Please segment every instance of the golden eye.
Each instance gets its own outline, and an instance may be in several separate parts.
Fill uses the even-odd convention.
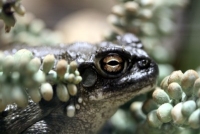
[[[122,58],[117,55],[109,55],[103,59],[103,69],[107,72],[113,73],[121,71],[123,68],[123,64],[122,66],[123,61]]]

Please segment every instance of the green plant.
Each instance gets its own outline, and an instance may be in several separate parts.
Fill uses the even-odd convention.
[[[176,69],[173,65],[173,63],[177,57],[175,49],[164,46],[166,38],[170,40],[173,36],[176,36],[175,29],[178,25],[175,20],[176,16],[174,14],[175,10],[182,10],[191,2],[187,0],[176,0],[172,1],[166,0],[118,0],[118,4],[111,9],[112,14],[108,15],[108,22],[112,25],[113,29],[112,29],[104,35],[105,40],[114,41],[116,35],[127,32],[133,33],[140,37],[147,52],[156,60],[159,65],[160,71],[159,84],[161,81],[161,85],[155,89],[153,93],[148,93],[145,101],[143,102],[139,101],[131,103],[130,110],[133,117],[129,123],[135,125],[134,129],[125,130],[128,126],[129,128],[134,126],[121,124],[116,125],[115,133],[122,133],[127,132],[141,134],[159,134],[163,133],[170,134],[197,134],[200,130],[200,101],[199,74],[194,70],[189,70],[184,73],[181,71],[177,71],[171,72]],[[51,85],[54,83],[58,84],[58,91],[57,95],[60,100],[65,102],[77,92],[75,84],[78,84],[82,79],[76,69],[76,64],[73,62],[69,64],[61,60],[57,64],[57,71],[51,70],[55,61],[54,57],[51,54],[46,56],[41,64],[41,60],[32,56],[28,50],[21,50],[13,56],[5,56],[1,53],[0,58],[1,68],[0,75],[0,84],[2,85],[0,97],[0,111],[4,110],[6,105],[15,102],[19,107],[25,107],[28,102],[27,92],[33,101],[38,102],[42,98],[50,100],[53,94]],[[11,43],[20,43],[20,36],[19,32],[22,32],[21,36],[28,35],[26,44],[43,44],[52,45],[59,41],[55,38],[50,41],[44,39],[48,35],[54,35],[50,37],[54,37],[57,35],[46,29],[44,23],[40,20],[30,17],[30,20],[25,20],[25,22],[15,27],[7,40]],[[0,0],[0,18],[4,21],[6,32],[9,32],[11,28],[15,25],[16,20],[13,11],[20,15],[24,15],[25,11],[19,0],[14,1],[6,0]],[[116,122],[116,118],[122,119],[123,113],[127,113],[126,107],[114,116],[111,121]],[[74,106],[69,106],[67,113],[68,116],[74,116]],[[18,94],[18,96],[10,96],[5,90],[9,90],[14,87],[13,94]],[[66,87],[61,83],[66,83],[71,87],[66,90]],[[18,66],[13,66],[17,62],[21,64]],[[41,94],[38,91],[38,86],[40,86]],[[30,85],[29,81],[33,82],[33,85]],[[2,36],[2,41],[6,38]],[[34,23],[28,23],[34,20]],[[33,42],[37,39],[37,43]],[[21,58],[25,56],[29,58]],[[13,70],[12,74],[9,70]],[[65,93],[65,97],[61,96]],[[28,80],[26,79],[29,74]]]

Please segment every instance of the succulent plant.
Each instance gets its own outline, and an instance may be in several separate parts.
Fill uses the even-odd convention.
[[[54,92],[52,85],[56,84],[56,94],[60,101],[65,102],[78,93],[76,86],[82,79],[78,71],[76,62],[69,63],[63,59],[56,62],[53,55],[48,55],[42,60],[33,56],[31,52],[26,50],[21,50],[11,56],[5,56],[0,52],[0,84],[2,87],[0,90],[0,111],[4,110],[8,104],[14,103],[21,107],[25,107],[28,103],[28,98],[37,103],[43,98],[46,102],[52,99]],[[136,115],[135,118],[141,123],[136,131],[137,134],[159,134],[164,133],[168,134],[199,133],[200,127],[200,79],[198,74],[193,70],[187,70],[184,74],[180,71],[175,71],[170,75],[164,78],[161,83],[161,87],[156,88],[153,94],[153,98],[149,97],[145,102],[134,102],[131,106],[131,111]],[[174,1],[162,0],[118,0],[119,4],[112,8],[112,14],[108,16],[108,20],[115,28],[109,32],[106,33],[105,38],[108,40],[112,40],[117,34],[125,32],[132,32],[141,38],[144,43],[146,49],[155,60],[162,64],[159,65],[161,71],[162,77],[164,76],[173,69],[171,65],[167,64],[173,60],[174,53],[168,53],[160,41],[172,33],[173,33],[174,25],[174,16],[172,10],[175,7],[183,7],[187,4],[188,0],[178,0]],[[30,45],[45,44],[53,44],[57,43],[57,38],[54,33],[44,28],[44,23],[40,20],[29,16],[29,19],[17,26],[8,37],[2,36],[2,40],[6,42],[5,44],[15,42],[23,42]],[[20,15],[25,15],[25,8],[21,5],[20,0],[0,0],[0,19],[3,19],[5,24],[5,29],[8,33],[15,24],[16,20],[13,11]],[[75,104],[71,104],[66,107],[67,116],[72,117],[74,116],[76,109],[79,109],[79,105]],[[52,40],[45,40],[46,35],[53,35],[50,37],[56,37]],[[82,104],[82,98],[78,98],[78,102]],[[18,61],[19,65],[14,64]],[[28,30],[24,28],[28,26]],[[190,130],[188,127],[194,128]],[[159,55],[155,52],[160,52]]]
[[[162,89],[158,88],[154,91],[152,96],[153,96],[154,101],[158,104],[157,115],[160,120],[164,123],[173,123],[176,127],[176,125],[181,126],[190,126],[190,127],[195,129],[200,128],[200,117],[199,108],[197,103],[199,99],[200,96],[198,96],[199,88],[199,76],[197,72],[193,70],[187,70],[184,74],[180,71],[173,71],[171,75],[164,78],[162,82],[161,83],[161,88]],[[161,118],[161,114],[164,117],[166,118]],[[195,117],[192,116],[197,116]]]
[[[177,19],[175,19],[175,10],[180,10],[187,6],[189,2],[188,0],[177,0],[173,1],[165,0],[159,1],[161,0],[118,0],[118,3],[111,8],[111,13],[106,20],[111,24],[111,28],[110,33],[108,32],[104,35],[105,39],[112,41],[115,39],[115,35],[124,33],[128,32],[133,33],[139,37],[143,43],[146,50],[150,55],[150,56],[154,58],[159,65],[160,71],[159,81],[161,81],[165,76],[170,74],[174,69],[170,63],[173,62],[176,55],[176,50],[170,49],[167,46],[165,39],[170,37],[175,36],[175,30],[177,26]],[[167,42],[173,43],[170,39]]]
[[[166,77],[161,83],[161,88],[162,88],[164,92],[168,94],[170,99],[170,103],[174,106],[171,111],[172,121],[172,123],[183,126],[190,126],[190,127],[195,129],[200,128],[200,117],[199,108],[197,103],[199,98],[198,93],[200,89],[199,86],[199,77],[198,73],[194,70],[187,70],[184,74],[180,71],[173,71],[171,75]],[[192,118],[194,118],[197,120],[192,120]],[[192,116],[196,116],[197,117],[192,117]]]
[[[175,71],[171,73],[171,75],[165,77],[161,83],[161,87],[157,87],[152,94],[152,98],[148,97],[146,101],[143,103],[142,110],[146,116],[146,120],[140,121],[142,123],[138,127],[138,129],[141,129],[141,127],[145,127],[145,130],[141,130],[137,130],[138,134],[144,134],[142,133],[153,134],[160,134],[164,132],[167,126],[169,129],[165,132],[172,134],[181,134],[184,132],[191,133],[191,134],[199,132],[200,128],[200,108],[199,104],[200,96],[200,82],[199,84],[200,79],[198,73],[194,70],[188,70],[184,73],[180,71]],[[131,109],[133,112],[138,110]],[[135,105],[134,102],[133,102],[132,106]],[[151,131],[155,129],[155,132]]]
[[[17,17],[16,15],[17,22],[14,28],[7,34],[3,32],[2,32],[0,36],[1,42],[3,45],[7,45],[9,44],[13,45],[17,43],[21,44],[25,44],[31,46],[47,45],[49,46],[56,45],[61,42],[61,38],[59,34],[58,33],[46,28],[46,26],[43,20],[36,18],[33,14],[29,13],[27,13],[22,17]]]
[[[130,32],[135,34],[141,37],[153,37],[164,36],[164,35],[172,33],[174,25],[173,21],[173,17],[172,8],[177,7],[184,7],[188,4],[188,0],[181,0],[183,1],[178,0],[171,2],[170,2],[166,0],[161,1],[157,0],[119,0],[119,4],[115,5],[111,10],[112,14],[108,16],[108,20],[111,24],[119,29],[124,32]],[[116,32],[118,31],[116,30],[112,30]],[[112,39],[108,37],[107,37],[107,39]],[[162,17],[164,14],[165,18]]]
[[[18,51],[13,55],[9,55],[7,56],[2,53],[0,55],[1,68],[0,77],[0,86],[1,84],[0,93],[0,111],[3,111],[7,105],[15,103],[19,107],[26,107],[28,104],[29,98],[37,104],[42,98],[46,101],[50,101],[53,97],[54,91],[52,86],[56,84],[56,94],[59,100],[63,102],[68,102],[69,98],[75,96],[78,92],[76,85],[82,80],[82,78],[79,73],[77,69],[77,62],[73,61],[69,63],[63,59],[56,62],[54,55],[49,54],[44,57],[43,60],[33,56],[32,52],[26,49],[22,49]],[[76,109],[74,105],[67,106],[66,111],[68,116],[71,117],[75,114],[74,109]],[[81,98],[78,98],[80,103],[81,103]]]
[[[19,15],[23,16],[25,13],[25,9],[21,3],[21,1],[19,0],[0,0],[0,19],[2,19],[4,21],[5,25],[5,31],[8,32],[10,31],[11,27],[13,27],[15,25],[16,21],[16,20],[14,16],[13,11]]]

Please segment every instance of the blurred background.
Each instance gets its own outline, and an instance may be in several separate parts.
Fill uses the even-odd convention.
[[[116,35],[122,34],[126,32],[130,32],[136,34],[143,42],[145,49],[154,60],[159,64],[160,74],[158,84],[164,77],[168,75],[174,70],[181,70],[184,72],[189,69],[193,69],[200,73],[200,62],[199,58],[200,46],[200,19],[199,15],[200,11],[200,1],[196,0],[147,0],[64,0],[54,1],[44,0],[22,0],[21,3],[26,9],[26,13],[24,17],[16,15],[17,21],[14,28],[11,28],[10,33],[5,33],[3,23],[1,25],[2,32],[0,41],[1,47],[10,44],[22,43],[34,46],[39,45],[54,45],[60,43],[64,43],[68,44],[79,41],[84,41],[95,44],[104,40],[113,41],[115,40]],[[137,119],[130,109],[132,102],[144,100],[147,96],[143,95],[135,98],[121,108],[104,127],[99,133],[102,134],[113,134],[134,133],[139,120],[144,118]]]
[[[102,38],[102,34],[104,30],[108,28],[108,24],[106,21],[107,16],[110,12],[111,7],[117,2],[113,0],[103,0],[99,1],[89,0],[74,1],[70,0],[61,0],[58,2],[53,2],[47,0],[39,1],[41,0],[30,1],[24,0],[26,1],[22,1],[23,5],[26,7],[27,11],[32,13],[38,18],[42,18],[42,19],[45,23],[47,27],[55,30],[61,32],[62,38],[65,43],[71,43],[77,41],[99,42]]]

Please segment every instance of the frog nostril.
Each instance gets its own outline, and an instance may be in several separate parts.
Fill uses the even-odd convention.
[[[149,67],[150,63],[151,62],[147,59],[140,59],[137,63],[138,67],[142,69]]]

